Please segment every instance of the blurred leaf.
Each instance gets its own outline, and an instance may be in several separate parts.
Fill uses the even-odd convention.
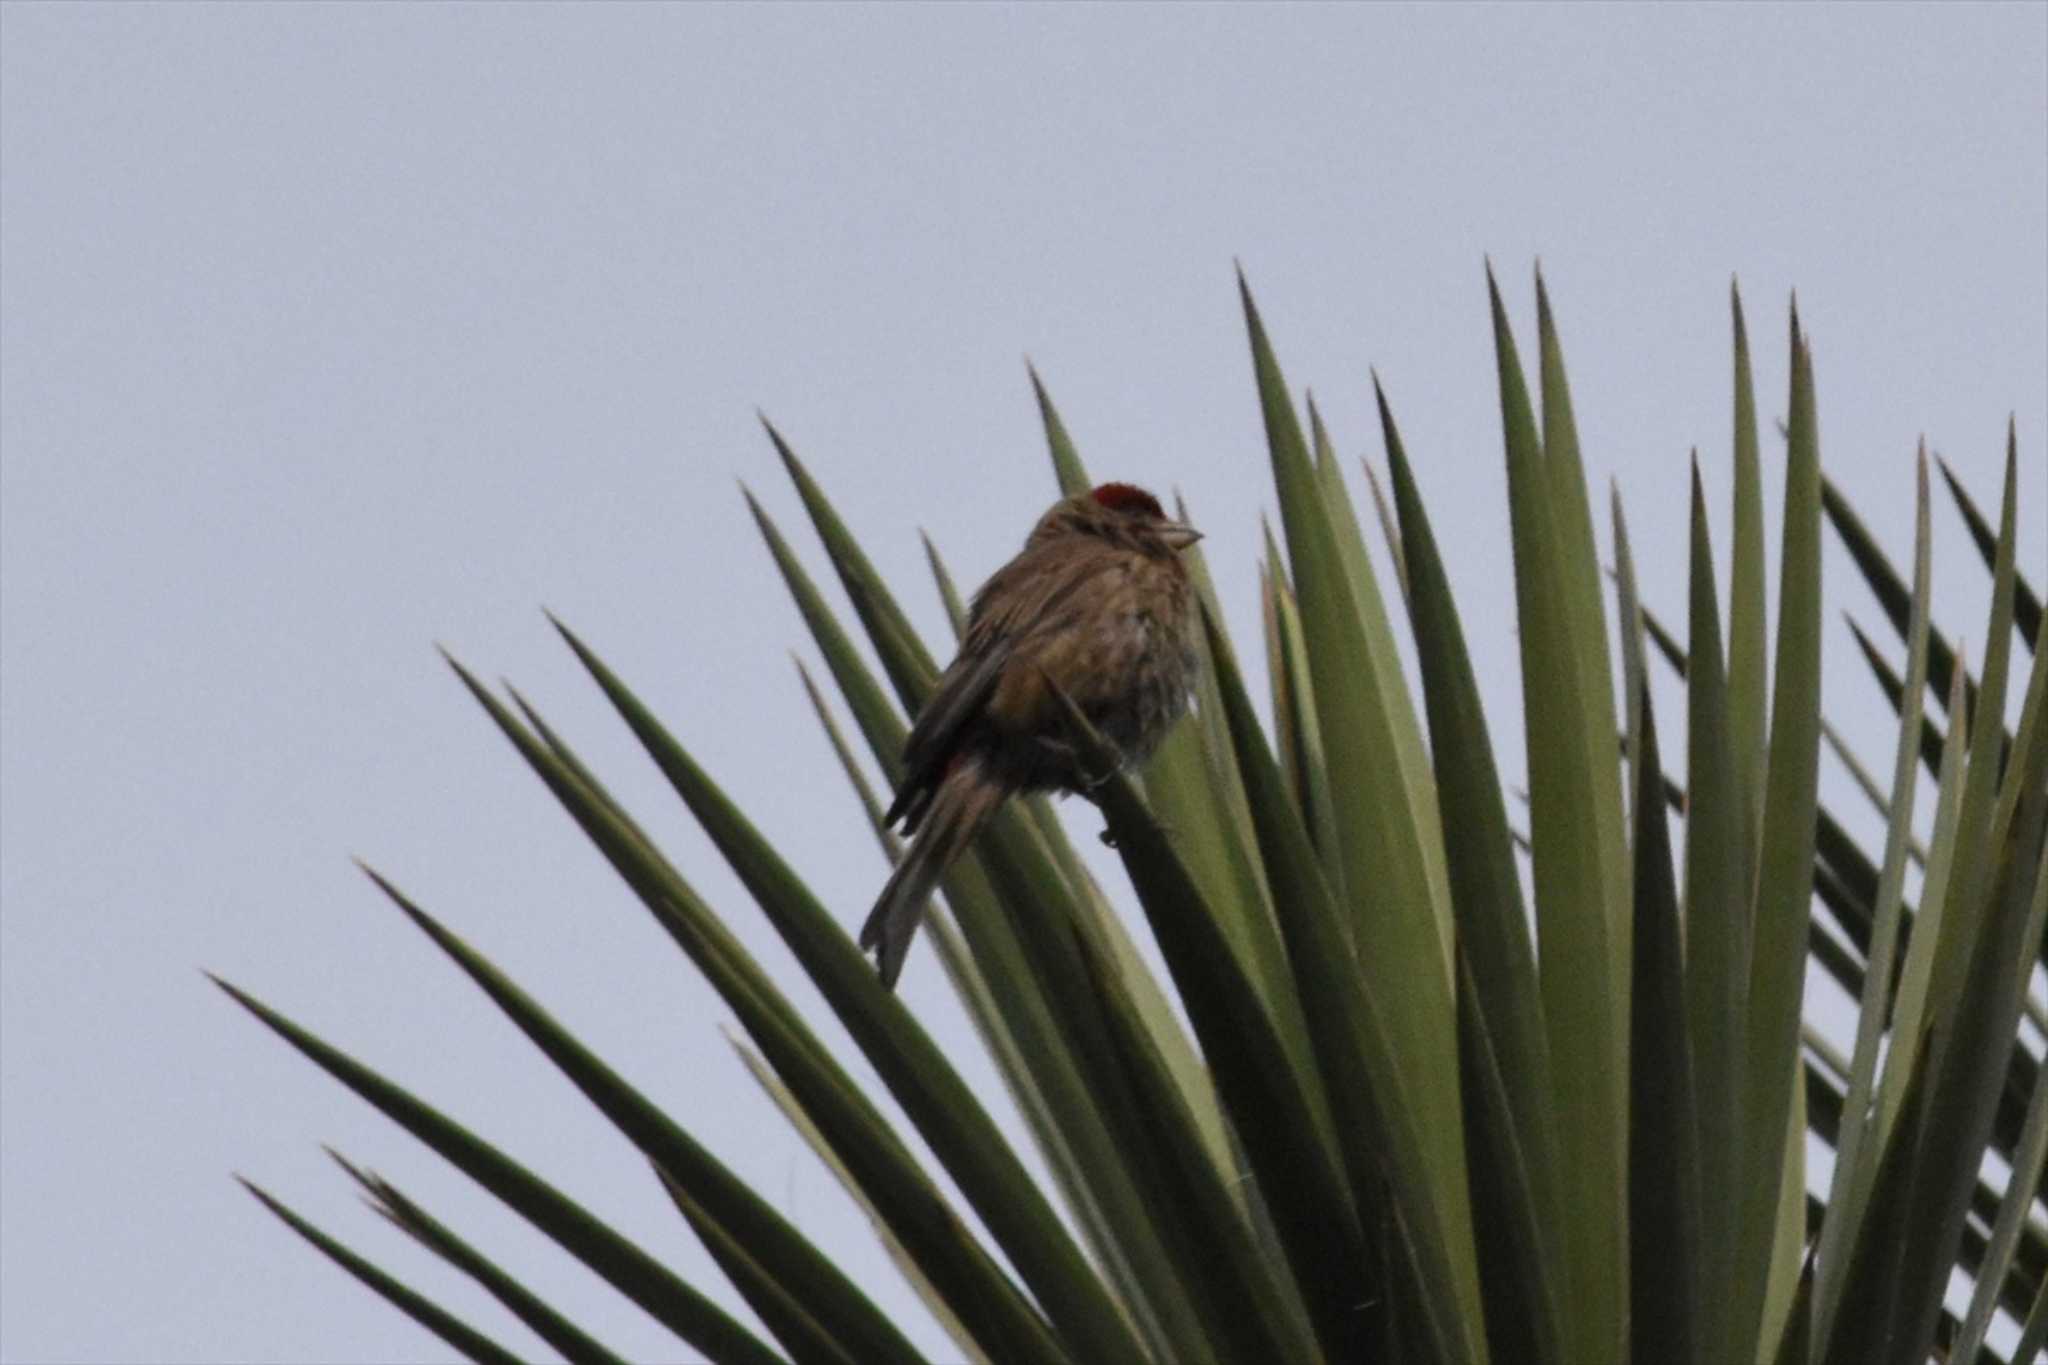
[[[993,995],[949,916],[935,906],[929,911],[926,926],[939,959],[1035,1139],[1060,1192],[1113,1283],[1114,1294],[1127,1303],[1143,1301],[1090,1194],[1087,1181],[1007,1023],[1005,1011]],[[817,687],[799,659],[798,666],[806,690],[890,863],[902,854],[902,843],[883,823],[884,810],[867,783]],[[736,1038],[735,1044],[750,1061],[758,1056]],[[776,1094],[788,1093],[777,1081]]]
[[[871,828],[891,864],[900,855],[902,843],[890,830],[885,820],[885,809],[863,772],[851,747],[833,716],[821,690],[800,656],[791,654],[803,687],[817,717],[868,819]]]
[[[1206,730],[1207,715],[1199,714],[1177,723],[1142,768],[1144,789],[1161,822],[1175,831],[1179,853],[1200,888],[1205,902],[1259,992],[1287,1050],[1289,1065],[1299,1072],[1307,1069],[1310,1054],[1298,1005],[1288,982],[1287,963],[1250,844],[1248,817],[1243,827],[1225,794],[1238,783],[1209,745]],[[1313,1098],[1318,1115],[1326,1110],[1318,1094]],[[1328,1130],[1326,1117],[1318,1127]]]
[[[1823,717],[1821,728],[1824,742],[1880,817],[1889,824],[1893,809],[1891,790],[1882,786],[1836,728]],[[1924,845],[1909,832],[1906,839],[1906,853],[1913,862],[1924,866],[1926,855]],[[1912,780],[1910,767],[1907,780]]]
[[[1062,1116],[1068,1140],[1081,1148],[1095,1194],[1145,1290],[1154,1319],[1176,1339],[1170,1359],[1202,1359],[1213,1349],[1201,1331],[1191,1264],[1203,1251],[1178,1240],[1148,1214],[1144,1120],[1117,1067],[1101,1010],[1130,998],[1107,999],[1093,992],[1081,940],[1091,940],[1097,957],[1114,955],[1099,922],[1076,909],[1017,811],[1000,809],[979,838],[976,856],[986,869],[996,911],[1022,949],[1023,970],[1036,979],[1046,1012],[1030,1018],[1037,1038],[1019,1037],[1020,1045],[1042,1065],[1041,1082],[1053,1111]],[[1007,994],[1011,978],[984,966],[984,974]]]
[[[1686,995],[1695,1071],[1701,1187],[1717,1196],[1702,1199],[1698,1266],[1702,1349],[1728,1357],[1747,1327],[1738,1318],[1743,1290],[1741,1201],[1727,1194],[1741,1188],[1744,1121],[1749,944],[1747,825],[1731,732],[1733,716],[1722,665],[1719,619],[1702,481],[1696,463],[1692,471],[1687,768],[1693,791],[1683,808],[1686,821],[1685,899]]]
[[[1894,711],[1902,710],[1903,682],[1855,619],[1845,615],[1845,620],[1866,662]],[[1920,729],[1920,756],[1928,774],[1937,780],[1944,740],[1942,730],[1923,713]]]
[[[2043,671],[2037,650],[2032,676],[2023,699],[2016,747],[2000,726],[1984,726],[1982,755],[1999,793],[1990,828],[1991,849],[2010,832],[2018,807],[2031,792],[2028,782],[2030,745],[2040,739],[2033,727],[2048,725],[2042,710]],[[1995,573],[1990,628],[1995,643],[1986,655],[1984,695],[1989,714],[2002,720],[2004,691],[2011,643],[2010,630],[2017,576],[2014,564],[2018,494],[2016,449],[2009,447],[2005,475],[2004,503],[2001,521],[2000,560]],[[1972,763],[1979,759],[1979,736],[1972,734]],[[2008,757],[2017,762],[2018,779],[2009,780]]]
[[[1625,1358],[1628,1287],[1626,1192],[1628,949],[1621,921],[1624,888],[1609,832],[1618,832],[1620,817],[1612,706],[1597,729],[1591,721],[1609,684],[1605,673],[1588,679],[1578,636],[1587,615],[1568,598],[1582,586],[1564,542],[1578,539],[1557,525],[1574,507],[1560,508],[1500,295],[1488,271],[1506,445],[1530,786],[1530,814],[1541,986],[1560,1121],[1565,1286],[1560,1298],[1575,1309],[1567,1321],[1566,1359],[1591,1363]]]
[[[2048,813],[2048,744],[2034,745],[2024,780],[2032,784],[2020,817],[2000,851],[1989,890],[1989,914],[1978,937],[1952,1033],[1936,1056],[1929,1115],[1922,1123],[1907,1226],[1917,1229],[1903,1250],[1901,1294],[1893,1313],[1895,1339],[1917,1360],[1931,1343],[1979,1164],[2018,1017],[2018,995],[2024,988],[2023,960],[2030,959],[2048,912],[2048,877],[2043,874],[2043,833]]]
[[[1873,925],[1848,1084],[1845,1111],[1828,1202],[1837,1212],[1824,1224],[1820,1245],[1820,1274],[1815,1290],[1820,1320],[1831,1320],[1840,1282],[1837,1266],[1853,1240],[1876,1170],[1876,1145],[1865,1143],[1880,1042],[1892,1013],[1893,958],[1898,948],[1906,852],[1911,836],[1919,729],[1917,707],[1902,708],[1895,751],[1883,870],[1875,897]],[[1905,696],[1919,698],[1927,667],[1928,602],[1931,589],[1931,534],[1927,464],[1923,448],[1917,463],[1915,576],[1908,637],[1909,659]]]
[[[1907,629],[1910,595],[1901,578],[1840,490],[1831,482],[1823,480],[1823,504],[1828,517],[1894,628],[1902,634]],[[1946,689],[1942,684],[1954,666],[1956,651],[1941,629],[1929,626],[1929,684],[1937,702],[1946,705]],[[1978,704],[1978,684],[1966,676],[1964,716],[1974,717]]]
[[[491,964],[390,885],[379,880],[380,889],[457,964],[628,1139],[698,1200],[722,1226],[751,1246],[776,1277],[791,1285],[802,1285],[823,1326],[866,1360],[918,1360],[918,1353],[872,1302],[802,1235],[639,1092],[565,1030]],[[786,1045],[773,1021],[749,1022],[758,1039],[773,1038],[780,1050],[794,1057],[798,1049]]]
[[[1089,492],[1093,486],[1061,419],[1036,368],[1027,361],[1027,368],[1050,451],[1058,484],[1063,497],[1070,497]]]
[[[324,1042],[232,984],[214,976],[214,984],[284,1040],[533,1223],[687,1343],[716,1359],[770,1365],[778,1358],[748,1330],[658,1262],[515,1161],[392,1082]],[[707,1179],[732,1178],[707,1156]]]
[[[1229,1113],[1260,1116],[1238,1128],[1325,1352],[1334,1359],[1350,1359],[1363,1321],[1355,1306],[1364,1295],[1357,1277],[1363,1244],[1349,1192],[1318,1122],[1309,1076],[1293,1062],[1263,1000],[1178,852],[1178,831],[1171,841],[1127,777],[1115,772],[1116,753],[1088,727],[1078,708],[1067,702],[1069,732],[1086,769],[1111,774],[1093,792],[1110,823],[1120,857],[1133,880]],[[1219,1227],[1212,1212],[1207,1227],[1190,1226],[1188,1239],[1235,1257],[1234,1227]],[[1140,1076],[1139,1108],[1155,1128],[1152,1151],[1169,1136],[1158,1112],[1161,1102]],[[1178,1160],[1169,1171],[1183,1194],[1198,1201],[1188,1216],[1200,1216],[1210,1197]],[[1236,1281],[1260,1314],[1273,1311],[1256,1299],[1265,1287],[1262,1273]],[[1112,1039],[1127,1063],[1149,1070],[1150,1061],[1125,1038]]]
[[[1804,1148],[1781,1140],[1794,1090],[1785,1079],[1795,1074],[1814,852],[1819,737],[1820,637],[1820,482],[1818,436],[1811,357],[1794,313],[1792,318],[1790,424],[1769,760],[1754,901],[1745,1115],[1744,1243],[1737,1259],[1755,1274],[1770,1265],[1764,1300],[1770,1299],[1772,1283],[1786,1296],[1797,1267],[1770,1255],[1782,1189],[1802,1187],[1787,1166],[1797,1165]]]
[[[1496,1360],[1552,1363],[1560,1360],[1558,1309],[1547,1263],[1555,1226],[1538,1221],[1539,1201],[1531,1183],[1537,1167],[1523,1150],[1508,1092],[1508,1075],[1494,1050],[1481,1003],[1484,996],[1461,949],[1459,1006],[1461,1078],[1472,1170],[1472,1194],[1475,1222],[1488,1230],[1477,1242],[1480,1283],[1487,1307],[1485,1323],[1489,1348]]]
[[[1886,1365],[1911,1358],[1892,1349],[1891,1313],[1897,1301],[1903,1248],[1915,1231],[1907,1208],[1918,1136],[1929,1100],[1929,1047],[1916,1047],[1900,1088],[1899,1124],[1887,1133],[1868,1207],[1843,1274],[1834,1323],[1816,1321],[1814,1359],[1826,1365]]]
[[[856,1181],[799,1102],[756,1049],[728,1029],[727,1040],[754,1079],[863,1212],[893,1263],[962,1353],[962,1360],[985,1365],[988,1359],[933,1284]],[[744,1247],[726,1237],[687,1193],[656,1168],[665,1188],[752,1305],[798,1359],[844,1357],[837,1344],[824,1335],[800,1304],[754,1264]],[[808,1343],[799,1347],[793,1336]]]
[[[774,1280],[758,1264],[740,1241],[729,1234],[657,1165],[654,1172],[673,1202],[728,1278],[799,1365],[851,1365],[852,1360],[803,1307],[797,1294]],[[981,1361],[977,1354],[962,1357]]]
[[[1571,647],[1576,651],[1588,732],[1598,737],[1616,732],[1616,714],[1611,680],[1613,676],[1592,518],[1560,342],[1546,286],[1539,268],[1536,274],[1542,414],[1542,466],[1550,481],[1551,518],[1563,604],[1572,621]],[[1591,768],[1597,802],[1590,813],[1602,841],[1613,900],[1608,907],[1613,971],[1622,984],[1625,1008],[1632,918],[1628,901],[1628,847],[1623,825],[1623,802],[1618,767],[1598,761]]]
[[[1394,1055],[1391,1030],[1358,970],[1344,922],[1293,805],[1280,793],[1280,780],[1235,668],[1225,657],[1219,682],[1245,779],[1262,852],[1331,1105],[1353,1196],[1363,1199],[1384,1168],[1398,1213],[1404,1251],[1420,1290],[1411,1310],[1426,1326],[1431,1358],[1448,1362],[1484,1360],[1484,1349],[1475,1337],[1482,1321],[1474,1263],[1457,1264],[1471,1242],[1456,1243],[1428,1172],[1418,1116],[1404,1100],[1402,1075]],[[1213,639],[1220,629],[1205,612],[1204,624]]]
[[[2043,1348],[2048,1342],[2048,1280],[2044,1280],[2024,1320],[2021,1332],[2010,1359],[2017,1365],[2038,1359]]]
[[[882,769],[892,791],[902,778],[902,751],[909,728],[859,655],[852,642],[776,526],[750,490],[741,487],[749,509],[792,596],[836,683]]]
[[[1332,509],[1327,505],[1282,376],[1248,289],[1239,279],[1268,442],[1303,618],[1305,641],[1338,829],[1343,875],[1337,899],[1349,912],[1354,942],[1371,947],[1356,959],[1369,993],[1383,1004],[1407,1103],[1414,1107],[1434,1200],[1442,1212],[1441,1234],[1462,1245],[1453,1262],[1469,1269],[1471,1233],[1449,967],[1451,924],[1433,782],[1424,768],[1419,731],[1378,596],[1355,601]],[[1476,1317],[1476,1284],[1465,1280],[1460,1307]]]
[[[1095,1275],[994,1124],[927,1033],[879,979],[865,955],[781,858],[632,693],[576,635],[558,621],[559,631],[727,860],[967,1197],[1063,1334],[1085,1358],[1136,1355],[1138,1348]],[[803,1105],[826,1134],[834,1134],[832,1116]],[[881,1119],[869,1111],[859,1121],[877,1129]],[[837,1151],[845,1140],[843,1134],[830,1137]],[[859,1170],[857,1162],[842,1150],[842,1160]]]
[[[1276,729],[1280,741],[1284,771],[1327,876],[1340,885],[1343,873],[1342,847],[1323,749],[1298,604],[1288,582],[1284,561],[1268,525],[1264,525],[1274,644],[1269,651],[1269,670],[1274,678]]]
[[[1847,1063],[1839,1071],[1820,1062],[1818,1047],[1808,1056],[1803,1090],[1807,1107],[1810,1137],[1831,1148],[1839,1140]],[[2024,1314],[2031,1302],[2043,1263],[2043,1249],[2037,1226],[2023,1226],[2015,1256],[2000,1286],[2000,1303],[2015,1316]],[[2002,1196],[1981,1173],[1970,1198],[1970,1221],[1966,1223],[1956,1265],[1964,1274],[1975,1278],[1988,1250],[1988,1236],[1976,1230],[1978,1222],[1988,1227],[1996,1221],[2002,1207]],[[1809,1208],[1819,1209],[1818,1200],[1809,1195]],[[1808,1029],[1809,1041],[1819,1039]],[[1960,1330],[1960,1321],[1950,1324]]]
[[[940,597],[956,641],[964,634],[967,617],[967,610],[950,575],[929,535],[921,532],[921,537]]]
[[[835,1142],[836,1148],[872,1191],[887,1187],[895,1196],[881,1201],[914,1232],[904,1235],[930,1273],[954,1294],[969,1292],[977,1338],[993,1337],[1024,1359],[1058,1353],[1043,1323],[947,1209],[887,1126],[725,929],[610,800],[585,785],[580,765],[537,743],[460,665],[453,665],[467,687],[664,925],[740,1015],[747,1028]],[[563,1067],[601,1107],[615,1085],[601,1069],[577,1071],[571,1065],[597,1064],[572,1046]],[[380,879],[379,885],[460,961],[454,941]],[[703,1200],[711,1217],[731,1229],[732,1221],[716,1204]],[[649,1149],[648,1154],[678,1179],[690,1184],[675,1165]],[[880,991],[856,953],[856,968],[869,988]],[[524,997],[492,993],[509,1012]],[[830,935],[806,943],[832,942]]]
[[[1958,858],[1949,878],[1930,1000],[1941,1002],[1922,1050],[1931,1054],[1930,1116],[1922,1122],[1908,1214],[1919,1233],[1902,1252],[1901,1295],[1893,1308],[1892,1333],[1905,1348],[1923,1350],[1935,1335],[1948,1266],[1954,1259],[1986,1139],[1990,1134],[2029,968],[2040,947],[2044,915],[2048,912],[2048,684],[2048,657],[2037,653],[2009,773],[2001,775],[2003,698],[2013,596],[2016,474],[2009,451],[1986,664],[1955,840]]]
[[[1313,471],[1324,511],[1340,557],[1354,603],[1363,604],[1369,596],[1377,598],[1376,581],[1370,567],[1363,535],[1343,479],[1339,461],[1311,391],[1303,395],[1309,426],[1309,447],[1313,462]]]
[[[1404,602],[1409,596],[1409,578],[1405,552],[1394,515],[1384,494],[1379,479],[1369,460],[1360,459],[1366,477],[1376,516],[1396,572]],[[1377,391],[1378,381],[1376,373],[1373,380]]]
[[[354,1166],[331,1148],[327,1153],[365,1190],[372,1208],[446,1262],[470,1276],[541,1338],[576,1365],[622,1365],[621,1358],[588,1335],[389,1183]]]
[[[1977,1270],[1974,1292],[1951,1358],[1962,1361],[1974,1360],[1984,1340],[2012,1267],[2022,1232],[2040,1186],[2044,1157],[2048,1157],[2048,1085],[2036,1085],[2029,1103],[2021,1143],[2010,1166],[2007,1189],[2000,1205],[1987,1254]]]
[[[1375,387],[1410,575],[1409,607],[1420,660],[1462,962],[1459,1005],[1463,1100],[1468,1124],[1485,1123],[1485,1131],[1471,1130],[1475,1225],[1489,1230],[1477,1242],[1490,1331],[1494,1350],[1503,1360],[1560,1361],[1558,1286],[1555,1281],[1559,1232],[1558,1151],[1548,1049],[1537,971],[1491,743],[1443,563],[1385,394]]]
[[[900,608],[816,483],[779,431],[763,418],[764,427],[829,554],[844,589],[875,646],[903,706],[913,712],[922,704],[938,673],[937,666]]]
[[[519,1365],[519,1357],[320,1231],[250,1180],[237,1176],[238,1182],[266,1208],[334,1262],[470,1360],[486,1365]]]
[[[1151,1163],[1147,1171],[1160,1195],[1155,1206],[1165,1220],[1178,1226],[1183,1243],[1202,1249],[1196,1268],[1201,1302],[1216,1341],[1230,1344],[1232,1357],[1251,1360],[1318,1360],[1322,1358],[1288,1312],[1283,1297],[1267,1275],[1272,1263],[1265,1260],[1220,1179],[1218,1169],[1194,1140],[1194,1123],[1144,1030],[1134,1026],[1136,1012],[1129,1001],[1121,1001],[1104,1010],[1116,1049],[1137,1094],[1137,1110],[1149,1123]],[[1101,990],[1113,994],[1122,988],[1113,966],[1083,947]]]
[[[1767,582],[1758,431],[1750,353],[1739,287],[1731,280],[1730,295],[1733,336],[1733,442],[1732,543],[1727,660],[1728,670],[1729,740],[1735,763],[1735,778],[1745,806],[1744,882],[1753,877],[1764,802],[1768,731]]]
[[[1644,631],[1659,653],[1680,680],[1684,680],[1687,675],[1687,650],[1648,607],[1643,607],[1641,612]],[[1692,467],[1697,478],[1697,453],[1694,452]]]
[[[1997,535],[1945,460],[1937,456],[1937,462],[1946,485],[1987,567],[1995,569]],[[2015,623],[2031,648],[2038,649],[2043,610],[2041,599],[2021,575],[2015,582]],[[2016,449],[2016,424],[2009,420],[2008,448]]]
[[[1921,911],[1915,920],[1915,932],[1907,947],[1891,1018],[1892,1037],[1879,1093],[1877,1119],[1880,1132],[1888,1142],[1903,1101],[1903,1081],[1915,1064],[1915,1052],[1928,1028],[1929,997],[1937,948],[1941,939],[1961,803],[1965,758],[1962,726],[1952,726],[1944,753],[1931,828],[1929,858],[1923,878]],[[1959,700],[1964,676],[1959,665],[1952,682],[1951,701]]]
[[[2015,464],[2007,463],[1998,564],[1995,571],[1986,652],[1976,707],[1972,710],[1965,777],[1941,940],[1936,950],[1929,999],[1950,1002],[1967,972],[1981,929],[1981,920],[1992,908],[1982,893],[2008,819],[2005,813],[2018,789],[2008,787],[2006,797],[1999,795],[2006,745],[2003,722],[2011,640],[2017,493]],[[1937,1049],[1945,1049],[1944,1014],[1935,1014]],[[1936,1056],[1937,1077],[1945,1057]]]
[[[1796,1301],[1799,1275],[1815,1228],[1817,1203],[1806,1192],[1805,1162],[1809,1128],[1805,1087],[1799,1084],[1804,1068],[1796,1056],[1787,1087],[1790,1095],[1781,1147],[1784,1177],[1779,1190],[1776,1212],[1771,1231],[1770,1256],[1762,1306],[1759,1349],[1782,1338]]]
[[[1790,1310],[1778,1339],[1778,1346],[1772,1358],[1776,1365],[1805,1365],[1810,1358],[1810,1347],[1812,1332],[1812,1295],[1814,1280],[1814,1252],[1810,1247],[1801,1269]]]
[[[1640,752],[1630,756],[1634,782],[1634,916],[1630,1060],[1629,1199],[1631,1265],[1631,1358],[1680,1365],[1705,1360],[1698,1320],[1701,1197],[1698,1134],[1677,896],[1653,707],[1641,656],[1635,580],[1626,528],[1617,493],[1613,510],[1625,674],[1640,713]]]

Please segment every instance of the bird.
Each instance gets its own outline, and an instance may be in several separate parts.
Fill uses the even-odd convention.
[[[973,598],[957,655],[938,679],[905,741],[902,781],[884,818],[912,840],[883,888],[858,937],[862,950],[874,952],[883,987],[894,989],[928,900],[939,879],[1008,797],[1042,791],[1085,792],[1110,775],[1086,772],[1069,741],[1059,693],[1065,693],[1128,765],[1147,756],[1186,711],[1196,674],[1191,577],[1181,556],[1203,533],[1167,516],[1156,497],[1133,484],[1112,482],[1058,501],[1038,520],[1020,552],[991,576]]]

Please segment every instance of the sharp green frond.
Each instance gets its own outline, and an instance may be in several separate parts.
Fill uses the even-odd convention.
[[[1513,602],[1497,619],[1456,599],[1460,522],[1440,515],[1469,473],[1410,448],[1370,373],[1385,468],[1366,457],[1356,498],[1337,452],[1359,449],[1292,387],[1243,271],[1236,275],[1276,522],[1172,502],[1260,535],[1255,584],[1214,580],[1203,546],[1165,547],[1188,609],[1188,712],[1132,771],[1105,735],[1119,732],[1066,681],[1041,676],[1046,744],[1091,779],[1064,819],[1041,791],[993,806],[985,824],[961,834],[924,912],[933,958],[972,1029],[932,1030],[880,977],[852,932],[912,834],[885,818],[930,751],[905,753],[919,713],[949,716],[943,661],[913,627],[893,584],[779,428],[760,417],[835,583],[814,579],[754,489],[741,483],[747,514],[814,647],[792,652],[861,826],[883,853],[851,885],[814,885],[692,752],[714,717],[660,717],[554,612],[544,613],[752,905],[713,906],[567,735],[511,685],[437,647],[464,689],[680,951],[685,988],[715,991],[766,1112],[789,1124],[872,1223],[880,1245],[841,1261],[460,935],[366,863],[365,875],[535,1047],[565,1085],[534,1103],[585,1101],[628,1143],[649,1197],[665,1197],[728,1283],[693,1285],[484,1138],[219,976],[207,978],[278,1038],[451,1163],[704,1360],[748,1365],[918,1362],[918,1327],[893,1320],[871,1295],[899,1274],[942,1357],[981,1365],[2018,1365],[2048,1336],[2048,1083],[2030,1037],[2048,1008],[2031,990],[2048,958],[2048,652],[2039,648],[2041,603],[2018,560],[2040,482],[2022,479],[2013,422],[1995,520],[1938,456],[1933,463],[1990,576],[1980,677],[1934,611],[1929,459],[1918,462],[1910,574],[1887,549],[1900,527],[1865,521],[1823,464],[1814,350],[1795,301],[1787,344],[1783,520],[1767,557],[1760,425],[1743,300],[1732,280],[1732,432],[1670,432],[1686,543],[1631,543],[1618,490],[1597,533],[1587,473],[1607,396],[1568,381],[1557,308],[1540,271],[1527,366],[1490,260],[1485,262],[1494,364],[1486,401],[1499,418]],[[481,1287],[565,1360],[610,1365],[609,1324],[571,1321],[393,1180],[336,1156],[388,1233],[411,1238]],[[270,1213],[460,1355],[498,1365],[512,1353],[244,1181]],[[1877,682],[1879,734],[1822,712],[1827,610],[1848,608],[1850,672]],[[1063,498],[1093,486],[1039,368],[1026,361],[1038,426]],[[953,638],[972,653],[994,596],[962,593],[930,535],[916,533]],[[1824,524],[1901,643],[1874,640],[1860,607],[1822,583]],[[1475,662],[1497,640],[1518,660],[1520,693],[1481,677]],[[773,966],[734,931],[759,913],[779,938]],[[1725,477],[1726,565],[1716,562],[1708,485]],[[1077,846],[1101,831],[1122,866],[1103,879]],[[1253,606],[1255,645],[1245,651],[1225,627],[1229,607]],[[1820,1002],[1837,987],[1857,1003],[1853,1034]],[[970,1079],[993,1075],[1022,1124]],[[1684,573],[1684,601],[1641,601]]]

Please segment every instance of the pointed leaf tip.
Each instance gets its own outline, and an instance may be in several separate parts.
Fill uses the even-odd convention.
[[[1498,280],[1489,258],[1486,268],[1486,279],[1490,304],[1498,331],[1506,327],[1506,315],[1504,301],[1500,291]]]
[[[377,1193],[384,1182],[372,1172],[353,1163],[330,1144],[320,1143],[321,1150],[352,1179],[365,1190],[373,1194]]]
[[[440,926],[434,921],[389,880],[375,870],[367,867],[363,870],[382,893],[403,913],[417,924],[431,932]]]
[[[442,655],[445,662],[464,684],[474,693],[480,697],[488,695],[488,690],[484,687],[471,670],[453,655],[443,650]]]
[[[380,890],[389,897],[395,900],[403,901],[403,897],[392,882],[375,868],[366,863],[358,862],[359,870]]]
[[[793,469],[801,467],[793,450],[781,431],[765,414],[757,409],[757,414],[766,434],[785,465]]]

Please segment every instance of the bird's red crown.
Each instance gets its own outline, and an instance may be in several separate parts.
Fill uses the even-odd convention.
[[[1129,514],[1141,514],[1164,520],[1164,511],[1157,499],[1145,490],[1126,483],[1114,482],[1101,485],[1092,490],[1091,497],[1099,505],[1113,511]]]

